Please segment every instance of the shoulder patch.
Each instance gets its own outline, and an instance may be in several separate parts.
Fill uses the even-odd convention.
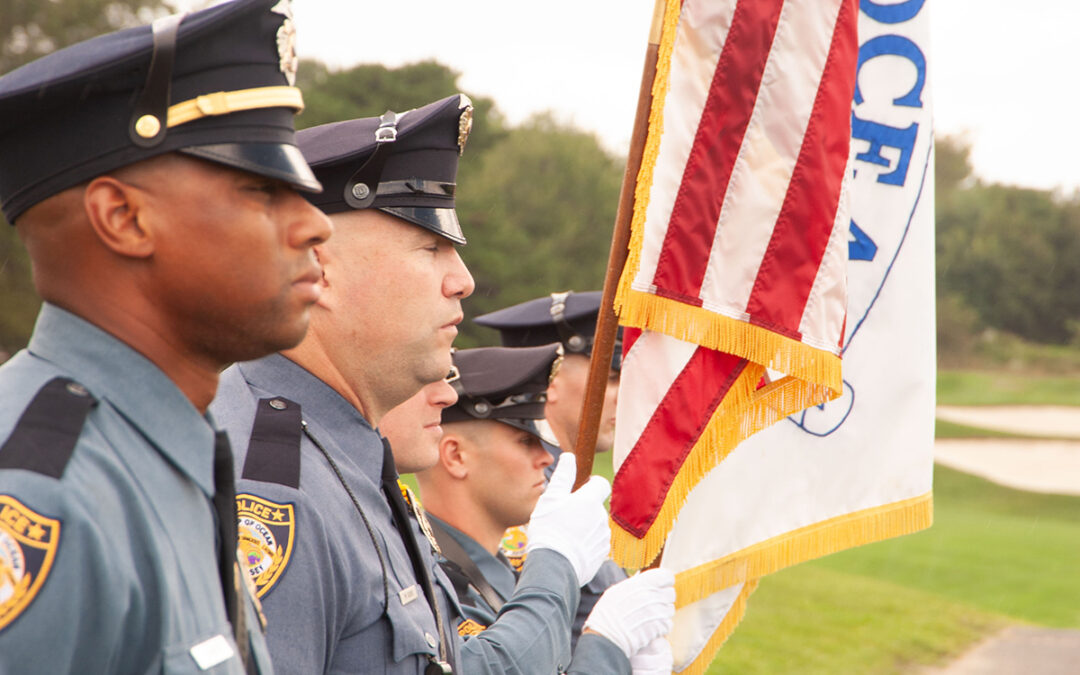
[[[88,413],[97,401],[82,385],[68,378],[57,377],[45,384],[28,404],[10,435],[0,449],[0,468],[25,469],[58,479],[62,476],[79,438]]]
[[[281,504],[246,493],[237,495],[238,539],[238,551],[241,565],[248,578],[255,586],[257,598],[261,598],[269,592],[284,571],[290,559],[295,535],[295,512],[292,504]]]
[[[524,565],[526,557],[527,534],[524,528],[519,526],[515,526],[507,529],[500,543],[500,549],[511,565],[516,572],[520,572]]]
[[[458,624],[457,631],[461,637],[475,636],[487,628],[472,619],[466,619]]]
[[[30,604],[43,585],[51,569],[59,546],[60,528],[59,520],[46,517],[28,508],[12,496],[0,494],[0,632],[16,619]]]

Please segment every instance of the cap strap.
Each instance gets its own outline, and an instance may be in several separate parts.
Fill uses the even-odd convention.
[[[175,61],[177,37],[180,24],[187,13],[179,13],[156,20],[152,24],[153,49],[145,86],[135,105],[129,128],[129,136],[134,143],[141,147],[153,147],[159,145],[165,138],[166,124],[166,114],[169,104],[173,66]]]
[[[342,196],[345,202],[353,209],[364,209],[370,207],[375,200],[383,169],[387,158],[391,152],[389,146],[397,140],[397,125],[409,111],[398,114],[388,109],[380,118],[380,124],[375,133],[375,150],[365,162],[350,178],[345,184]]]
[[[202,95],[173,105],[168,108],[167,127],[171,128],[206,117],[223,115],[248,110],[278,107],[294,108],[298,113],[304,109],[302,94],[299,88],[288,86],[268,86],[241,90],[216,92]]]

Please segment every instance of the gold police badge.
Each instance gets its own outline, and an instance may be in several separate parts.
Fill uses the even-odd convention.
[[[506,530],[500,543],[500,549],[515,571],[521,572],[524,565],[526,557],[527,534],[523,526],[515,526]]]
[[[29,605],[40,590],[50,571],[59,546],[60,521],[37,514],[10,495],[0,495],[0,631],[17,618]]]
[[[257,597],[261,598],[268,593],[284,571],[289,561],[293,547],[295,528],[295,515],[293,504],[280,504],[249,494],[238,494],[236,498],[238,521],[238,556],[242,567],[255,587]]]
[[[458,137],[459,155],[463,154],[467,140],[472,129],[473,123],[473,107],[471,101],[468,96],[461,93],[459,107],[462,111],[459,118],[459,132]]]

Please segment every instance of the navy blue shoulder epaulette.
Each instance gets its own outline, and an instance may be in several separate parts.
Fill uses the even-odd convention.
[[[302,413],[300,404],[281,397],[273,397],[259,400],[241,478],[280,484],[294,488],[299,488],[300,470],[300,449],[302,430]]]
[[[0,449],[0,469],[22,469],[32,471],[58,479],[62,476],[75,448],[90,409],[97,404],[97,400],[80,384],[69,378],[56,377],[44,385],[37,393],[26,408],[9,436]]]

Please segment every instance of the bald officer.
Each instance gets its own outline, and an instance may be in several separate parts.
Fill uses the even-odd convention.
[[[330,223],[294,191],[320,188],[295,145],[292,117],[302,104],[293,82],[295,61],[288,4],[272,0],[242,0],[98,38],[52,54],[0,78],[0,200],[33,262],[35,285],[45,302],[28,347],[0,369],[0,673],[271,672],[257,609],[237,571],[230,453],[205,412],[215,393],[219,371],[230,363],[295,345],[305,332],[320,273],[311,248],[330,236]]]
[[[241,544],[269,620],[268,638],[276,663],[287,672],[460,673],[554,673],[570,665],[569,622],[576,606],[579,577],[590,578],[608,550],[609,534],[602,502],[609,489],[603,480],[573,494],[566,490],[548,495],[550,545],[532,552],[537,564],[523,573],[518,592],[496,628],[462,646],[454,629],[459,611],[453,587],[442,573],[400,489],[391,451],[375,429],[386,412],[450,371],[450,347],[462,317],[461,302],[475,286],[454,245],[466,242],[454,210],[457,162],[470,134],[471,105],[459,94],[412,111],[316,127],[299,133],[300,145],[326,190],[312,200],[334,220],[335,238],[315,249],[323,266],[322,295],[313,312],[311,332],[297,348],[228,371],[212,411],[228,427],[241,476],[238,492]]]

